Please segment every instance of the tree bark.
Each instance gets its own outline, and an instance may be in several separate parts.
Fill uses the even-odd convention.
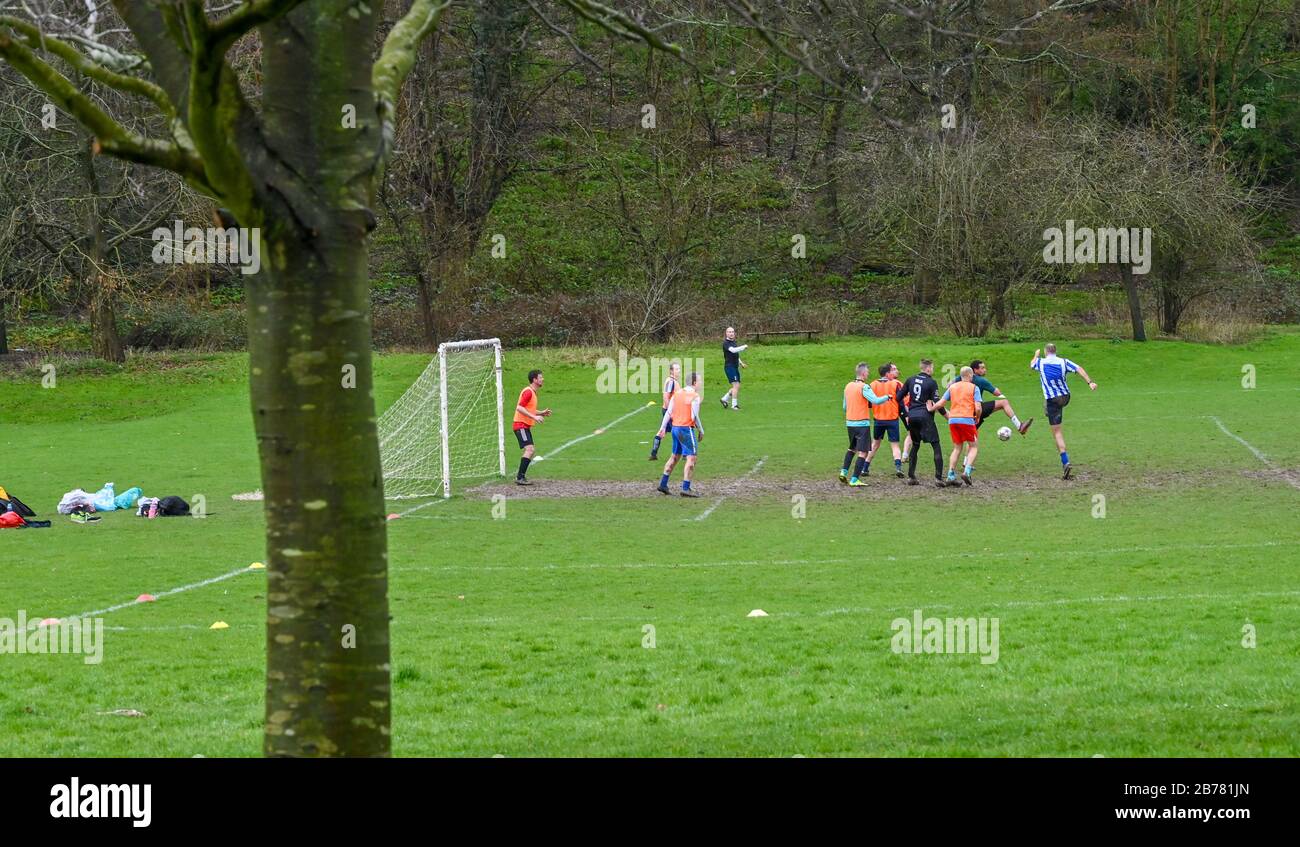
[[[1177,334],[1183,306],[1181,299],[1173,287],[1167,283],[1162,283],[1159,288],[1161,328],[1162,332],[1171,336]]]
[[[120,363],[125,361],[125,352],[117,326],[117,317],[109,282],[97,274],[93,282],[91,310],[92,352],[95,357],[112,362]]]
[[[1126,291],[1132,326],[1133,337],[1135,341],[1145,342],[1147,338],[1145,330],[1141,302],[1135,276],[1132,271],[1131,265],[1121,263],[1118,267]]]
[[[250,337],[250,391],[262,473],[267,530],[267,675],[264,750],[267,755],[316,756],[384,756],[390,754],[390,655],[383,483],[372,389],[367,237],[375,219],[368,209],[375,184],[379,126],[359,108],[356,129],[340,129],[339,104],[373,102],[370,62],[377,14],[347,15],[347,2],[307,4],[262,28],[264,50],[264,125],[268,148],[290,167],[262,178],[276,182],[258,199],[263,218],[262,272],[247,283]]]
[[[431,351],[436,349],[438,336],[435,311],[433,286],[428,274],[421,270],[416,273],[417,286],[421,315],[421,324],[423,335],[423,341],[426,348]]]
[[[89,320],[91,331],[93,356],[104,360],[117,363],[125,362],[125,352],[117,326],[112,282],[106,279],[103,268],[106,256],[104,231],[100,207],[101,188],[94,162],[94,138],[87,133],[83,140],[83,147],[79,154],[83,177],[88,191],[87,203],[86,238],[89,244],[89,257],[83,261],[84,279],[90,289]]]
[[[371,336],[364,233],[344,226],[312,245],[293,238],[268,245],[276,260],[274,285],[249,284],[251,398],[263,478],[268,537],[266,755],[388,755],[390,707],[387,581],[383,486],[371,384]],[[356,646],[346,646],[350,627]]]

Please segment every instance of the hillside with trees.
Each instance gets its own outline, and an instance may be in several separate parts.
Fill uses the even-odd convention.
[[[400,90],[389,165],[377,190],[369,257],[374,343],[379,348],[424,349],[448,338],[498,336],[515,345],[576,343],[626,347],[715,333],[720,325],[882,335],[923,332],[1004,338],[1040,332],[1231,341],[1268,323],[1300,321],[1300,238],[1296,234],[1300,147],[1300,9],[1282,0],[1228,2],[806,2],[659,0],[618,5],[626,28],[548,0],[474,0],[449,5]],[[159,226],[222,227],[231,214],[182,177],[110,156],[12,62],[14,49],[33,48],[127,131],[145,136],[165,131],[148,89],[124,89],[82,67],[87,56],[133,79],[151,73],[109,4],[48,0],[27,13],[0,5],[0,56],[0,169],[0,349],[81,352],[119,362],[130,349],[239,349],[247,342],[245,279],[234,266],[157,262],[152,234]],[[1069,220],[1081,226],[1151,228],[1154,254],[1146,271],[1105,263],[1046,264],[1043,231]],[[233,45],[227,57],[260,103],[264,47],[255,34]],[[408,4],[389,2],[375,39],[390,30]]]

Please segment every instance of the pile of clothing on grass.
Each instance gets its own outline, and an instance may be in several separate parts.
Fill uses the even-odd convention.
[[[120,494],[116,493],[114,483],[110,482],[93,494],[79,488],[66,493],[59,502],[57,509],[59,513],[71,516],[74,521],[83,523],[99,520],[97,513],[110,511],[134,509],[137,516],[150,518],[189,515],[190,507],[185,500],[177,496],[157,498],[145,497],[141,488],[135,486]]]
[[[47,528],[51,525],[51,521],[27,520],[35,517],[37,513],[15,496],[10,494],[4,487],[0,485],[0,528]]]

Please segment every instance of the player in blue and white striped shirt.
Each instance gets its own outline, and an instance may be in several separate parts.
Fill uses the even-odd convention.
[[[1040,358],[1041,350],[1036,350],[1030,365],[1031,370],[1038,371],[1045,400],[1045,411],[1060,454],[1063,470],[1063,479],[1070,479],[1071,465],[1062,432],[1063,408],[1071,401],[1067,380],[1068,374],[1077,373],[1088,382],[1090,390],[1096,391],[1097,383],[1090,378],[1084,369],[1072,361],[1058,356],[1055,344],[1048,343],[1045,348],[1047,355]]]

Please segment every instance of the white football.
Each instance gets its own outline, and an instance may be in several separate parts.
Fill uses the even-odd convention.
[[[1003,426],[997,432],[997,436],[1000,440],[1005,441],[1009,440],[1012,435],[1012,431],[1009,427]]]

